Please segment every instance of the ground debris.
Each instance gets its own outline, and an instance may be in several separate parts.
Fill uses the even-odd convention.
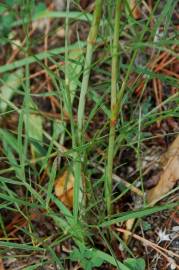
[[[155,187],[148,191],[147,196],[147,198],[148,202],[153,204],[156,200],[157,201],[168,192],[173,188],[179,178],[179,136],[176,137],[176,138],[169,148],[167,152],[163,155],[161,159],[163,166],[163,171],[160,176],[160,179],[158,183]]]

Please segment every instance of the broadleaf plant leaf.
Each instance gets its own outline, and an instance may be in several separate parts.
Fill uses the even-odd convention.
[[[140,258],[129,258],[125,260],[124,263],[130,270],[145,270],[145,263],[144,259]]]
[[[23,69],[19,69],[9,75],[7,77],[3,82],[3,84],[0,90],[1,95],[3,99],[2,101],[1,99],[0,102],[0,110],[1,112],[5,112],[8,106],[8,105],[4,100],[8,100],[7,101],[11,100],[11,99],[15,93],[16,90],[21,86],[23,77]]]
[[[31,110],[30,114],[29,115],[28,124],[28,128],[27,133],[28,131],[28,137],[30,138],[31,144],[31,149],[33,156],[34,154],[38,156],[42,153],[40,152],[39,151],[39,147],[37,147],[37,142],[38,144],[42,144],[43,140],[43,120],[42,116],[38,115],[35,113],[36,109],[36,105],[35,104],[31,99],[30,102],[29,106]],[[26,117],[24,117],[24,121],[26,122],[27,121]],[[34,143],[35,141],[36,143]]]

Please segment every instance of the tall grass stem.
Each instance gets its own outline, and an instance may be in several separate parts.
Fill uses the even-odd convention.
[[[113,160],[114,153],[115,139],[115,133],[117,118],[118,107],[117,98],[118,81],[119,65],[119,39],[120,27],[121,5],[121,0],[116,0],[115,16],[114,27],[114,32],[112,50],[112,66],[111,87],[111,117],[110,122],[109,141],[108,145],[107,164],[105,182],[105,196],[106,204],[108,215],[112,214],[111,213],[112,208],[111,204],[112,196],[112,182]]]
[[[91,68],[92,58],[94,47],[96,43],[96,40],[100,23],[102,8],[102,6],[103,0],[96,0],[95,5],[91,28],[87,39],[87,45],[85,61],[84,65],[84,69],[81,88],[80,97],[78,108],[77,119],[77,127],[78,125],[77,132],[77,136],[78,146],[82,145],[84,140],[83,137],[84,116],[85,112],[86,94],[87,94],[90,74]],[[73,201],[74,209],[74,216],[77,221],[77,217],[78,219],[79,205],[80,189],[82,185],[82,169],[83,155],[81,156],[80,157],[78,153],[76,153],[76,159],[74,165],[75,182],[74,191],[74,203]]]

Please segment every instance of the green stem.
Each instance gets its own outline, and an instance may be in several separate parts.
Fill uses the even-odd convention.
[[[91,67],[92,58],[93,52],[93,48],[96,43],[96,40],[99,26],[100,22],[102,6],[102,0],[96,0],[95,5],[94,15],[93,16],[92,25],[88,36],[87,43],[86,57],[85,60],[83,77],[82,81],[80,97],[78,109],[78,135],[79,143],[81,143],[82,137],[83,122],[84,116],[84,112],[86,97],[87,92],[88,88],[89,79]]]
[[[114,27],[113,45],[112,52],[112,67],[111,88],[111,114],[110,125],[109,140],[108,149],[107,166],[106,170],[105,189],[105,195],[107,210],[107,211],[110,216],[111,212],[112,186],[112,181],[113,159],[114,154],[115,136],[115,132],[117,117],[117,104],[117,89],[118,73],[119,61],[118,57],[119,53],[119,33],[120,27],[121,5],[121,0],[116,0],[115,18]]]
[[[95,7],[91,28],[88,36],[87,43],[86,55],[83,75],[81,88],[80,97],[78,108],[77,122],[78,126],[78,146],[82,145],[83,141],[83,132],[82,134],[85,109],[86,96],[88,88],[89,79],[91,67],[93,51],[94,45],[96,44],[96,40],[101,17],[102,5],[103,0],[96,0],[95,3]],[[75,183],[74,190],[74,216],[77,221],[79,209],[79,200],[80,188],[82,184],[82,166],[83,156],[81,157],[80,158],[78,153],[76,153],[76,159],[74,162]]]
[[[65,90],[66,90],[64,94],[64,106],[66,111],[67,109],[70,119],[71,130],[72,138],[72,146],[73,148],[76,147],[76,137],[75,133],[74,120],[72,106],[72,101],[71,97],[70,88],[69,83],[70,85],[69,78],[69,71],[68,67],[69,63],[69,53],[68,42],[69,24],[69,14],[70,4],[70,0],[67,0],[66,12],[65,29],[65,34],[66,32],[65,39]]]

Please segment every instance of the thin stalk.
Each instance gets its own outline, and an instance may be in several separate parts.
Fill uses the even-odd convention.
[[[121,0],[116,0],[115,18],[114,25],[113,47],[112,48],[112,66],[111,87],[111,114],[110,125],[109,140],[108,147],[107,166],[106,170],[105,189],[105,196],[107,211],[109,215],[111,214],[111,210],[112,190],[112,181],[113,159],[114,153],[115,137],[115,133],[117,118],[117,93],[118,85],[117,87],[119,64],[119,35],[120,27],[121,5]]]
[[[64,93],[65,103],[65,108],[68,112],[69,113],[71,129],[72,139],[72,144],[73,150],[76,146],[76,132],[74,123],[74,119],[73,115],[71,97],[70,91],[69,72],[68,65],[69,57],[68,42],[69,22],[69,16],[70,0],[67,0],[66,13],[66,21],[65,34],[66,32],[65,41],[65,88],[66,92]],[[79,180],[80,175],[76,167],[78,163],[76,161],[77,157],[76,153],[73,154],[74,172],[75,178],[74,193],[74,197],[73,195],[74,200],[73,204],[74,214],[75,219],[77,222],[78,212],[78,204],[77,204],[79,200],[77,202],[77,195],[78,197],[79,199],[79,192],[80,187]],[[77,191],[77,187],[78,189],[78,194]]]
[[[73,149],[76,145],[76,140],[74,124],[74,119],[73,115],[71,97],[69,83],[69,75],[68,64],[69,58],[68,53],[69,55],[68,42],[69,22],[69,16],[70,0],[67,0],[66,12],[65,29],[65,34],[66,32],[65,39],[65,91],[66,89],[64,96],[64,106],[65,108],[68,112],[70,119],[71,130],[72,138],[72,143]]]
[[[92,58],[94,45],[96,44],[96,40],[101,16],[102,4],[103,0],[96,0],[95,4],[95,8],[93,17],[92,24],[87,40],[87,45],[86,56],[85,60],[83,77],[82,81],[80,97],[78,109],[78,138],[80,143],[82,139],[83,120],[84,118],[84,111],[86,99],[86,96],[88,88],[89,79],[91,67]]]
[[[84,116],[86,97],[87,92],[91,67],[93,51],[94,45],[95,45],[99,27],[100,23],[101,14],[102,8],[102,4],[103,0],[96,0],[95,3],[95,7],[92,22],[91,28],[88,36],[87,43],[86,56],[84,65],[84,69],[81,88],[80,97],[78,108],[77,122],[78,126],[78,146],[82,145],[83,141],[83,126]],[[82,184],[82,165],[83,157],[79,157],[79,153],[76,153],[76,159],[74,163],[75,182],[74,191],[74,216],[77,221],[79,209],[79,200],[80,188]]]

